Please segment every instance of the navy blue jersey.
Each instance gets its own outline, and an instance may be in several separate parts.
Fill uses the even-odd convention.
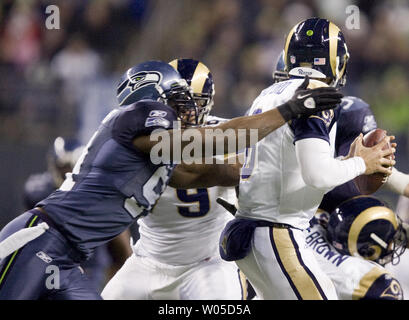
[[[47,171],[42,173],[30,175],[25,184],[24,189],[24,193],[23,197],[24,205],[26,209],[31,209],[40,201],[45,198],[58,188],[57,187],[51,173]]]
[[[310,116],[292,120],[290,126],[294,133],[294,143],[299,140],[310,138],[317,138],[322,139],[330,143],[329,134],[332,128],[337,121],[339,116],[339,108],[334,108],[336,109],[326,110]]]
[[[337,123],[336,146],[336,156],[347,156],[351,144],[357,136],[361,133],[365,134],[377,128],[376,120],[368,104],[357,97],[347,96],[342,99],[342,102],[338,108],[339,110],[339,118]],[[326,194],[323,199],[320,208],[330,213],[342,202],[360,194],[353,181],[350,181],[335,188]]]
[[[74,168],[68,175],[61,187],[44,200],[38,203],[54,221],[57,227],[82,253],[89,256],[94,248],[110,240],[122,232],[139,216],[148,214],[164,190],[167,184],[174,167],[173,165],[156,165],[151,162],[149,154],[145,154],[135,148],[133,144],[133,139],[138,136],[150,134],[154,129],[170,129],[177,116],[173,109],[161,103],[148,100],[143,100],[124,108],[114,110],[103,120],[99,128],[89,142]]]
[[[46,172],[31,175],[26,181],[24,189],[24,204],[27,209],[31,209],[40,201],[45,198],[57,189],[57,185],[55,180],[50,172],[46,171]],[[100,292],[101,288],[105,280],[105,273],[107,268],[111,263],[109,254],[106,245],[97,248],[90,259],[81,264],[90,281],[96,291]]]
[[[365,134],[377,128],[377,124],[374,115],[366,102],[356,97],[350,96],[342,98],[342,102],[339,107],[340,116],[337,124],[336,147],[337,156],[346,156],[349,151],[349,147],[356,137],[361,133]]]

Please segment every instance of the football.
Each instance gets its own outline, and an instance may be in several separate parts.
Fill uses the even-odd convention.
[[[368,195],[373,193],[377,191],[387,180],[388,176],[384,174],[379,173],[375,173],[370,175],[361,175],[357,177],[353,180],[360,193],[364,195]],[[381,142],[386,135],[386,131],[378,128],[369,132],[364,136],[363,141],[363,145],[366,147],[372,147],[376,145]],[[390,147],[390,144],[388,144],[382,149],[386,149]]]

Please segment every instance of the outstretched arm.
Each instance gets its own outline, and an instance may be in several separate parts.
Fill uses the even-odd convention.
[[[174,145],[175,141],[180,144],[180,149],[183,150],[191,141],[184,141],[180,138],[187,130],[191,130],[192,134],[201,138],[200,145],[203,156],[208,150],[212,150],[213,155],[222,154],[226,152],[236,152],[239,145],[239,130],[245,130],[245,143],[239,147],[247,147],[263,138],[292,119],[301,116],[310,115],[323,110],[333,108],[340,102],[343,95],[334,88],[328,87],[323,87],[312,89],[306,89],[309,83],[309,79],[307,78],[296,91],[294,95],[290,100],[274,109],[265,112],[260,114],[235,118],[216,127],[212,128],[213,132],[220,128],[220,134],[206,135],[207,128],[174,129],[166,131],[169,144],[169,155],[170,159],[174,159],[173,151],[175,150]],[[158,133],[157,139],[152,139],[153,135],[139,136],[132,141],[135,147],[145,153],[150,153],[151,149],[158,143],[161,133]],[[223,133],[228,129],[234,130],[234,135],[236,150],[228,150],[229,138]],[[224,148],[216,148],[216,144],[220,138],[222,134]],[[251,129],[257,129],[256,141],[250,139],[251,133]]]
[[[170,180],[169,184],[171,187],[184,189],[195,188],[203,188],[217,186],[225,186],[225,187],[238,185],[240,180],[240,171],[241,165],[237,160],[236,164],[193,164],[189,165],[183,164],[179,164],[175,169]]]

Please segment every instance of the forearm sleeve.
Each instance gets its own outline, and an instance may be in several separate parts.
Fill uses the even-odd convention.
[[[388,178],[387,182],[385,183],[385,187],[389,189],[391,191],[398,194],[403,195],[405,190],[405,189],[409,183],[409,175],[401,172],[394,168],[393,167],[392,172],[392,173]]]
[[[310,138],[299,140],[295,143],[296,156],[301,169],[302,176],[305,183],[310,186],[324,191],[328,191],[335,187],[353,179],[365,172],[366,168],[364,160],[360,157],[355,157],[345,160],[341,160],[333,158],[328,142],[322,139]]]

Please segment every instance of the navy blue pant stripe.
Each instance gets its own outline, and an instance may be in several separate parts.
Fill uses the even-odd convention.
[[[272,246],[274,252],[278,263],[283,273],[287,279],[296,296],[298,300],[302,300],[302,298],[300,294],[295,285],[291,279],[290,275],[287,273],[285,268],[284,267],[279,254],[274,240],[273,233],[273,227],[270,227],[270,239]]]
[[[299,261],[302,266],[310,277],[314,283],[317,289],[320,293],[321,295],[324,300],[328,300],[328,299],[325,294],[316,278],[309,268],[305,265],[300,254],[298,245],[294,238],[293,233],[291,229],[288,229],[290,238],[296,250],[296,253]]]

